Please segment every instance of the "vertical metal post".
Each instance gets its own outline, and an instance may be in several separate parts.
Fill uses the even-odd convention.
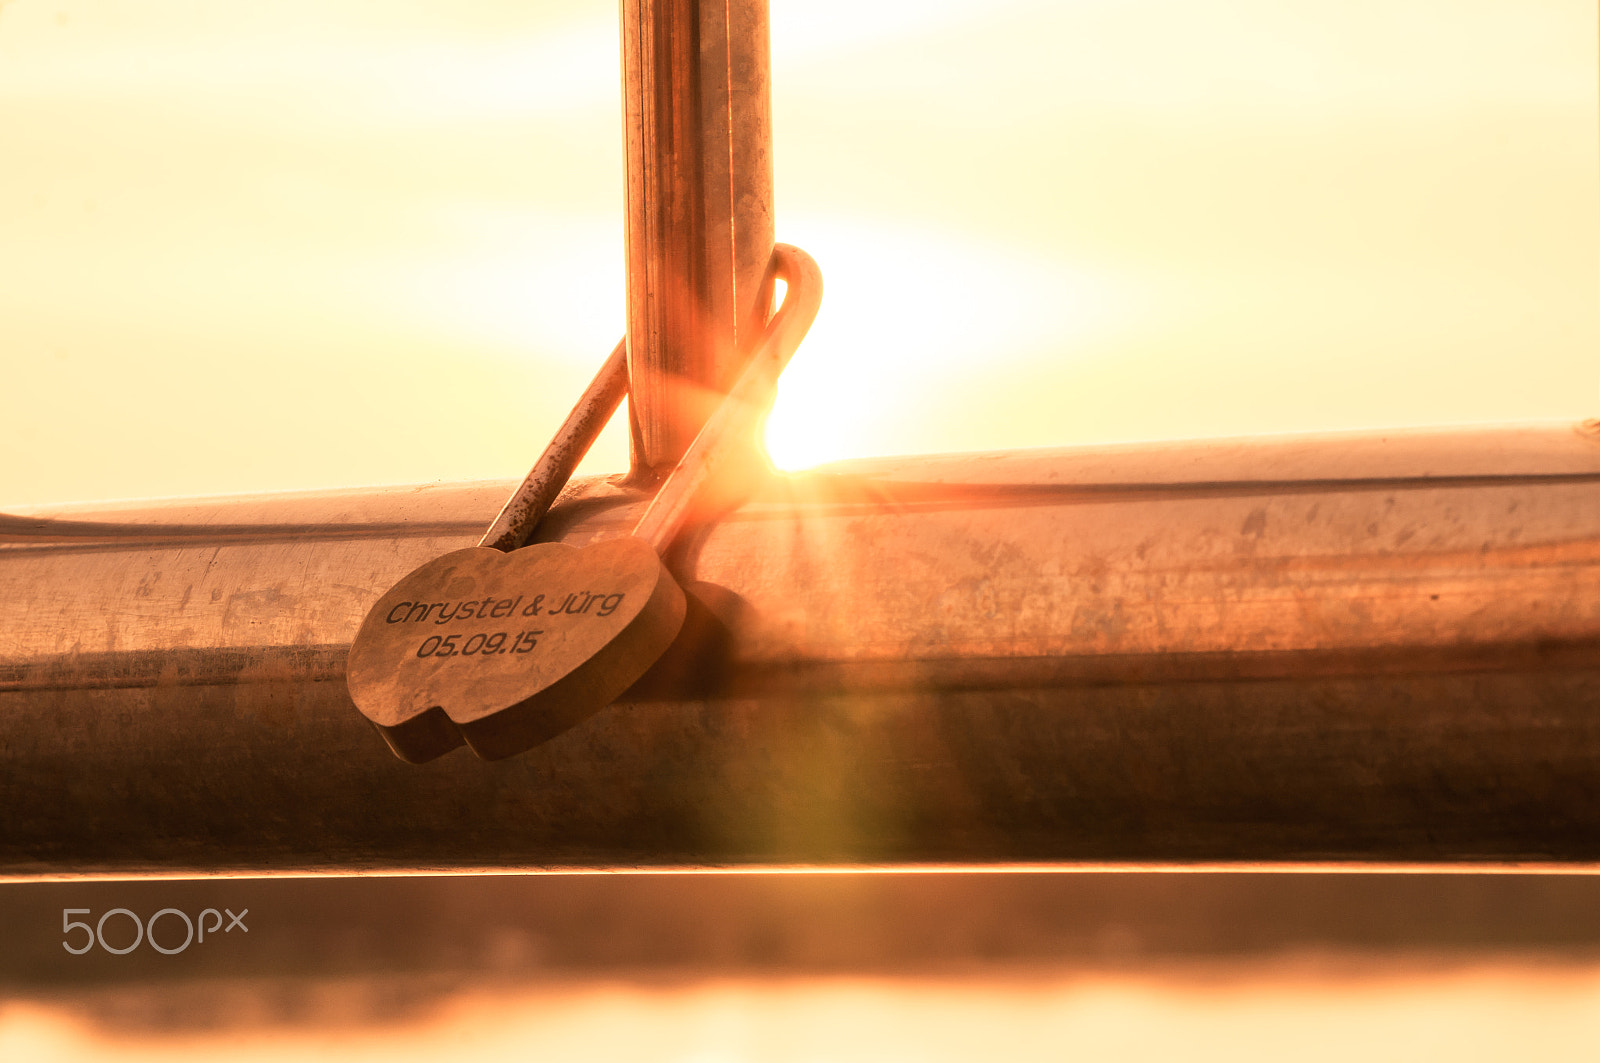
[[[735,378],[765,318],[758,294],[773,242],[768,0],[621,0],[627,211],[628,360],[630,373],[630,434],[634,476],[652,479],[674,466]]]

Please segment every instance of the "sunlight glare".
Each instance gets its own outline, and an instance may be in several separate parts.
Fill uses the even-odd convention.
[[[917,399],[932,387],[957,387],[964,376],[987,378],[1041,358],[1070,359],[1088,337],[1101,335],[1128,320],[1128,288],[1107,269],[1096,269],[952,233],[825,218],[784,216],[779,237],[799,243],[815,256],[824,275],[824,297],[817,321],[783,376],[765,437],[776,466],[793,470],[847,457],[902,453],[927,447],[902,435],[899,427],[916,416]]]

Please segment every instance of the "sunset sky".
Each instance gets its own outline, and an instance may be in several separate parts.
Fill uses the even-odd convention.
[[[828,283],[820,319],[790,368],[769,431],[774,456],[789,467],[852,456],[1331,428],[1600,415],[1600,195],[1595,4],[1572,0],[773,0],[777,234],[815,256]],[[608,0],[287,0],[266,5],[197,0],[11,0],[0,4],[0,343],[7,379],[0,402],[12,449],[0,472],[0,505],[521,475],[623,328],[622,172],[616,4]],[[613,429],[589,461],[590,472],[623,467],[625,439]]]

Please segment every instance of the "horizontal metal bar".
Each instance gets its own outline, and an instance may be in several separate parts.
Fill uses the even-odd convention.
[[[1600,846],[1600,445],[1567,427],[887,460],[780,479],[729,517],[686,537],[668,560],[700,604],[695,634],[622,702],[528,755],[490,766],[459,752],[420,769],[395,761],[350,704],[341,680],[343,655],[365,609],[398,577],[432,556],[476,541],[510,484],[23,514],[0,554],[0,875],[792,865],[1308,862],[1594,864]],[[644,499],[605,481],[588,481],[552,512],[540,534],[581,545],[631,528]]]

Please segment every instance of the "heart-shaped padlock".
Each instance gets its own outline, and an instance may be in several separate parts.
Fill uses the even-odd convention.
[[[465,742],[483,759],[501,759],[545,741],[604,707],[637,681],[672,643],[685,619],[686,595],[660,559],[685,526],[736,500],[748,477],[756,430],[771,400],[778,376],[809,328],[820,302],[821,274],[804,251],[777,244],[768,274],[786,281],[785,298],[741,376],[652,500],[631,536],[576,548],[558,542],[522,546],[626,392],[625,348],[619,343],[538,462],[476,547],[452,551],[411,572],[381,597],[367,614],[351,646],[346,682],[356,705],[404,761],[424,763]]]

